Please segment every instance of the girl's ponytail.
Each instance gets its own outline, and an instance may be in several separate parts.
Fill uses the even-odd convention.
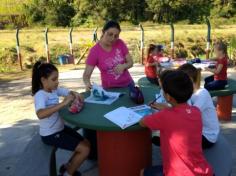
[[[33,67],[32,74],[32,88],[31,92],[32,90],[32,95],[33,95],[42,87],[40,77],[39,68],[43,63],[41,61],[37,61],[34,65]]]
[[[198,88],[200,88],[201,78],[201,69],[199,69],[195,68],[192,64],[187,63],[182,65],[177,69],[184,72],[192,79],[192,80],[197,87]]]

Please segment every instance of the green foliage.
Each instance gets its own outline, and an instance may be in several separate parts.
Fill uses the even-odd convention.
[[[58,1],[50,0],[34,0],[30,3],[24,5],[24,13],[27,18],[27,22],[30,24],[39,23],[48,25],[53,26],[69,26],[71,19],[75,14],[75,11],[71,3],[68,3],[67,0],[56,0]]]
[[[179,21],[184,20],[188,20],[190,24],[191,23],[202,22],[204,16],[209,16],[210,12],[210,6],[211,4],[209,0],[191,0],[187,1],[183,0],[164,0],[160,1],[156,0],[146,0],[148,5],[147,9],[150,14],[151,12],[152,19],[153,21],[166,23]]]
[[[212,16],[218,17],[229,18],[233,17],[236,13],[236,1],[234,0],[223,0],[225,1],[219,0],[214,0],[212,5],[213,7],[213,9],[211,13],[212,13]]]
[[[101,0],[97,1],[91,0],[23,0],[20,2],[17,0],[0,0],[0,27],[7,24],[3,23],[2,16],[24,16],[21,21],[24,26],[30,25],[31,26],[39,25],[58,26],[75,26],[84,25],[88,26],[102,24],[109,19],[120,21],[127,21],[136,24],[146,21],[151,21],[160,23],[181,22],[192,24],[193,23],[203,23],[206,16],[210,17],[218,22],[223,20],[217,21],[218,18],[225,19],[231,19],[236,17],[236,0],[187,0],[121,0]],[[20,25],[13,20],[8,20],[8,24],[13,23],[15,27]],[[235,20],[230,22],[235,22]]]

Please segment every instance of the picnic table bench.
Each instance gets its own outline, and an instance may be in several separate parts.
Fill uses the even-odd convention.
[[[43,143],[39,134],[38,133],[34,135],[32,139],[26,147],[22,155],[18,161],[15,169],[15,173],[12,175],[23,176],[57,176],[56,161],[56,154],[57,148],[52,146],[47,145]]]
[[[212,97],[217,96],[217,104],[216,108],[218,117],[220,120],[231,120],[232,114],[233,96],[236,92],[236,80],[230,79],[228,79],[228,85],[224,88],[226,89],[219,90],[209,91]]]
[[[232,150],[229,143],[228,142],[222,134],[219,134],[218,140],[217,141],[214,146],[209,149],[205,149],[204,152],[204,154],[207,160],[211,165],[214,171],[215,175],[216,176],[230,176],[231,174],[233,164],[232,151]]]
[[[232,79],[228,79],[228,85],[224,88],[226,89],[219,90],[209,91],[210,95],[213,97],[217,96],[217,104],[216,108],[218,117],[220,120],[231,120],[232,113],[233,97],[233,96],[236,92],[236,80]],[[157,87],[156,85],[149,82],[146,77],[143,77],[139,79],[138,82],[139,87]]]

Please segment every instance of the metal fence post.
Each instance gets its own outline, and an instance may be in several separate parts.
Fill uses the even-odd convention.
[[[23,71],[22,60],[21,54],[20,51],[19,34],[19,30],[21,29],[17,28],[16,33],[16,48],[17,52],[18,60],[20,67],[21,71]]]
[[[206,59],[209,59],[210,48],[211,38],[211,26],[210,22],[208,18],[206,18],[206,23],[208,28],[207,33],[207,38],[206,53]]]
[[[73,27],[72,27],[69,32],[69,42],[70,52],[73,59],[73,64],[75,64],[74,56],[73,47],[73,42],[72,37]]]
[[[98,27],[96,27],[93,33],[93,37],[92,41],[95,42],[97,42],[98,41],[97,34]]]
[[[141,60],[140,61],[141,64],[144,64],[144,30],[142,25],[140,23],[139,26],[141,30],[140,45]]]
[[[48,45],[48,28],[46,28],[45,31],[45,43],[46,51],[47,59],[47,63],[49,63],[50,59],[50,55]]]
[[[170,24],[171,30],[171,41],[170,39],[171,45],[171,56],[173,60],[174,58],[174,27],[173,23]]]

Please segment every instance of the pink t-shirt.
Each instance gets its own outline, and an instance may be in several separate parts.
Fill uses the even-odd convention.
[[[202,126],[201,115],[200,110],[193,106],[190,106],[186,104],[182,104],[175,107],[166,109],[152,115],[146,116],[144,119],[144,124],[149,128],[153,130],[160,130],[161,153],[163,158],[163,164],[164,172],[165,176],[213,176],[213,170],[204,157],[201,145],[202,139]]]
[[[125,87],[129,85],[132,81],[132,79],[127,69],[121,74],[116,74],[114,70],[115,67],[119,64],[124,64],[126,61],[126,56],[129,52],[127,47],[124,42],[120,39],[118,39],[113,45],[111,51],[106,51],[101,47],[99,43],[98,43],[90,49],[90,51],[88,57],[86,61],[86,64],[93,66],[97,66],[99,69],[101,73],[102,86],[105,88],[121,87]]]

